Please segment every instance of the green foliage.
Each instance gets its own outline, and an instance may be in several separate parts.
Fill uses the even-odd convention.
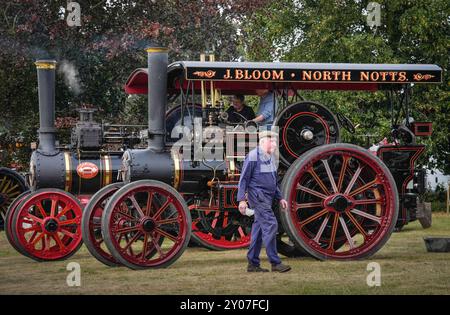
[[[450,100],[449,93],[450,3],[446,0],[430,0],[418,1],[406,0],[378,1],[381,5],[381,26],[374,30],[367,26],[365,9],[369,1],[343,0],[326,1],[322,0],[234,0],[98,1],[80,0],[82,27],[67,27],[64,12],[65,1],[53,1],[5,0],[0,7],[0,128],[0,165],[7,165],[12,162],[26,164],[29,156],[29,143],[37,140],[38,112],[35,59],[52,56],[58,60],[60,69],[64,61],[76,68],[80,91],[66,84],[64,72],[58,71],[56,86],[56,108],[58,117],[77,117],[76,108],[85,103],[100,108],[97,119],[113,122],[145,124],[145,99],[126,98],[122,86],[133,69],[146,66],[145,46],[152,41],[170,47],[170,60],[197,60],[200,52],[214,49],[217,60],[235,60],[243,55],[247,60],[266,61],[278,60],[312,62],[397,63],[431,63],[440,65],[444,70],[444,84],[436,86],[415,86],[413,90],[413,115],[417,120],[434,122],[434,135],[428,139],[420,139],[428,148],[428,154],[434,157],[433,163],[446,173],[450,173]],[[322,102],[333,110],[341,112],[360,125],[355,136],[343,131],[343,140],[366,145],[365,134],[374,135],[372,142],[380,140],[390,132],[389,109],[384,93],[344,92],[304,92],[304,97]],[[248,98],[248,103],[256,107],[258,98]],[[18,139],[25,144],[20,148],[15,145]],[[422,162],[429,163],[428,155]]]
[[[147,103],[147,98],[142,96],[135,95],[131,95],[126,99],[124,107],[120,112],[119,116],[119,120],[117,123],[123,122],[127,122],[127,124],[141,125],[145,125],[148,120],[147,117],[148,108]]]
[[[427,202],[430,202],[432,206],[432,211],[441,211],[445,209],[446,209],[447,192],[447,188],[442,184],[441,183],[436,186],[436,187],[434,191],[430,189],[426,189],[428,190],[423,194],[423,200]]]
[[[292,0],[271,1],[271,5],[256,12],[246,24],[243,34],[246,58],[251,60],[266,61],[278,60],[302,62],[400,63],[427,63],[440,65],[444,70],[443,84],[437,86],[417,85],[413,88],[412,111],[411,115],[418,121],[432,121],[434,130],[433,137],[418,140],[426,144],[428,149],[428,156],[422,159],[422,163],[437,167],[446,173],[450,173],[450,79],[448,71],[450,63],[450,2],[446,0],[405,1],[407,0],[378,1],[381,5],[381,26],[376,29],[369,28],[366,21],[368,1],[336,0],[332,1]],[[344,141],[362,144],[366,134],[376,135],[371,142],[381,140],[385,135],[389,137],[390,121],[389,106],[383,93],[343,92],[308,92],[303,95],[309,99],[320,101],[334,111],[342,112],[359,126],[356,137],[344,132]],[[434,156],[433,162],[428,158]]]
[[[201,52],[214,50],[217,60],[230,60],[238,57],[238,37],[235,24],[266,3],[259,0],[203,0],[199,1],[181,0],[152,1],[104,0],[97,1],[77,0],[81,8],[81,27],[69,27],[66,22],[65,6],[67,2],[58,0],[5,0],[0,5],[0,114],[0,150],[2,150],[0,165],[7,166],[14,162],[20,162],[26,166],[29,158],[29,144],[37,140],[38,114],[38,102],[36,72],[33,62],[39,58],[55,58],[58,62],[58,72],[56,82],[56,106],[57,118],[77,118],[75,109],[83,104],[91,104],[101,110],[97,115],[99,120],[124,123],[144,123],[133,105],[127,102],[123,87],[130,73],[136,68],[146,66],[146,55],[144,48],[152,42],[170,47],[170,60],[190,59],[197,60]],[[66,85],[67,72],[62,71],[64,64],[71,65],[76,81]],[[15,148],[16,137],[22,137],[25,149]],[[63,144],[68,139],[67,129],[57,136]]]

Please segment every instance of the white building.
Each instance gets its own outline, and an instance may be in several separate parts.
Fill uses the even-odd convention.
[[[435,190],[437,185],[440,184],[446,187],[450,181],[450,175],[445,175],[440,171],[436,169],[428,170],[427,168],[427,179],[426,188],[431,190],[431,192]]]

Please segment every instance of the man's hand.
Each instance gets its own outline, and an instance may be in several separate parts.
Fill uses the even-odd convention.
[[[247,204],[246,201],[240,201],[239,204],[239,210],[242,215],[245,215],[245,212],[247,208]]]
[[[252,121],[256,123],[259,123],[265,120],[265,117],[263,115],[259,115],[252,120]]]
[[[288,202],[284,199],[281,199],[279,202],[280,206],[282,210],[286,210],[288,206]]]

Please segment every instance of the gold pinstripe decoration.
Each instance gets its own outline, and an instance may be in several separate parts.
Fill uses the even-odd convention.
[[[70,152],[66,152],[64,153],[65,169],[65,191],[70,192],[72,188],[72,168],[71,157]]]
[[[37,69],[44,69],[51,70],[56,69],[56,62],[54,61],[36,61],[35,64]]]
[[[148,53],[159,53],[157,52],[161,53],[166,52],[170,49],[163,47],[149,47],[151,48],[147,48],[146,51]]]
[[[232,179],[234,179],[236,175],[236,167],[234,159],[230,159],[229,162],[228,176]]]
[[[177,152],[173,151],[172,156],[172,158],[174,162],[174,174],[173,187],[176,189],[178,189],[181,183],[180,184],[181,176],[181,161]]]
[[[112,183],[112,168],[111,163],[112,165],[111,158],[109,155],[101,156],[104,163],[103,176],[103,186],[106,186]]]

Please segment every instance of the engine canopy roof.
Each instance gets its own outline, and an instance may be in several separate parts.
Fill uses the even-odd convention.
[[[174,92],[182,86],[184,90],[194,88],[196,92],[200,91],[201,80],[214,82],[214,87],[221,90],[222,94],[232,94],[239,93],[251,95],[258,89],[317,90],[357,90],[374,91],[393,88],[397,89],[406,84],[442,83],[442,70],[439,66],[431,64],[367,64],[345,63],[307,63],[273,62],[269,63],[261,62],[215,62],[179,61],[168,65],[168,90]],[[129,94],[147,94],[148,68],[138,68],[131,73],[125,85],[125,91]]]

